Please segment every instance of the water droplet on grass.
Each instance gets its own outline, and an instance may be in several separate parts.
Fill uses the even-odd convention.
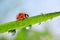
[[[31,30],[32,25],[30,25],[27,27],[25,28],[29,30],[30,28]]]
[[[40,25],[42,23],[37,24]]]
[[[7,31],[9,32],[7,33],[12,33],[12,36],[14,36],[16,32],[15,28],[14,30]]]

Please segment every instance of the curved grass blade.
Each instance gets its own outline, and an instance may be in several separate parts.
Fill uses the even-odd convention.
[[[42,15],[38,15],[27,18],[26,18],[23,20],[18,21],[14,21],[2,24],[0,24],[0,32],[4,32],[15,29],[19,28],[23,28],[29,25],[33,25],[33,24],[45,21],[49,19],[51,19],[55,17],[60,16],[60,12],[52,12],[54,13],[50,13]]]

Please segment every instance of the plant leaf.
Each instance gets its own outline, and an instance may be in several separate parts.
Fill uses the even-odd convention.
[[[4,32],[15,29],[19,28],[23,28],[29,25],[33,25],[33,24],[45,21],[49,19],[51,19],[55,17],[60,16],[60,12],[52,12],[54,13],[50,13],[41,15],[31,16],[33,17],[26,18],[23,20],[15,21],[9,22],[2,24],[0,24],[0,32]]]

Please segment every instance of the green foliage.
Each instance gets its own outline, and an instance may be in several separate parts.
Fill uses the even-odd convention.
[[[49,31],[46,31],[42,33],[34,31],[28,30],[25,29],[25,27],[29,26],[27,25],[32,25],[37,23],[45,21],[49,19],[51,19],[55,17],[60,16],[60,12],[54,12],[52,13],[46,14],[34,16],[32,17],[26,18],[23,20],[15,21],[4,23],[5,24],[0,24],[0,33],[4,32],[15,29],[22,28],[22,30],[18,32],[14,40],[40,40],[40,37],[42,36],[46,36],[49,35],[47,36],[51,38],[51,34],[47,32]],[[29,35],[30,32],[31,35]]]
[[[9,40],[7,38],[3,37],[1,37],[0,40]]]
[[[5,32],[9,30],[20,28],[23,28],[29,25],[31,25],[41,22],[45,21],[49,19],[51,19],[57,16],[60,16],[60,12],[55,12],[51,13],[42,15],[33,16],[33,17],[26,18],[23,20],[18,21],[14,21],[2,24],[0,24],[0,32]]]
[[[26,28],[24,28],[19,32],[18,33],[16,36],[15,40],[27,40],[28,29],[27,31]]]
[[[52,40],[53,37],[52,36],[48,30],[45,30],[45,32],[39,32],[31,30],[28,30],[24,28],[20,31],[19,31],[15,38],[15,40],[40,40],[41,37],[48,37],[48,39]]]

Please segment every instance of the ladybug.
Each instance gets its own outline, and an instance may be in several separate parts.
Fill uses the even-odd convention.
[[[16,16],[16,20],[23,20],[25,18],[29,17],[29,15],[25,13],[20,13]]]
[[[24,14],[23,12],[19,13],[16,17],[17,22],[18,20],[22,20],[29,17],[29,15],[25,13]],[[13,30],[12,30],[7,31],[13,33],[14,36],[16,32],[16,29]],[[29,26],[30,26],[30,25],[29,24]]]

